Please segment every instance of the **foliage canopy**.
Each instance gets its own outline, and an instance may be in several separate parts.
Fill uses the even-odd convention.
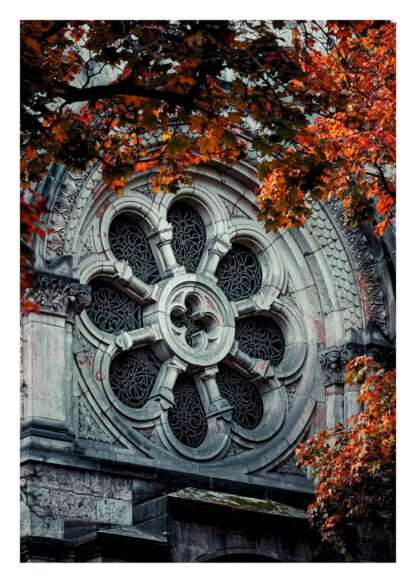
[[[289,24],[281,21],[22,21],[21,27],[21,188],[34,194],[31,202],[22,205],[24,255],[22,260],[23,288],[28,284],[26,271],[33,234],[43,235],[39,225],[42,203],[36,195],[36,186],[44,179],[52,162],[63,163],[71,171],[82,172],[91,164],[101,163],[105,183],[119,195],[132,173],[150,172],[154,191],[176,192],[180,185],[191,181],[189,167],[200,164],[221,163],[230,166],[243,157],[249,144],[261,157],[258,165],[260,216],[268,229],[301,227],[310,213],[309,201],[334,196],[341,197],[349,226],[374,219],[376,205],[377,221],[376,232],[381,235],[394,214],[395,110],[395,24],[383,21],[301,22]]]
[[[298,464],[311,468],[311,472],[315,480],[315,502],[308,507],[309,519],[319,530],[323,538],[349,559],[355,559],[353,545],[351,545],[351,530],[357,527],[364,518],[376,518],[381,513],[387,515],[387,524],[394,529],[395,505],[396,402],[396,370],[386,371],[372,358],[364,356],[355,359],[348,364],[345,382],[358,385],[358,403],[362,403],[363,411],[348,420],[349,426],[345,427],[338,423],[334,428],[320,432],[298,447],[296,452],[299,457]]]

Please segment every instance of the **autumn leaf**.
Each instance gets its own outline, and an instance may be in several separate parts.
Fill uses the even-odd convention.
[[[190,146],[190,141],[188,137],[183,134],[176,134],[170,141],[167,146],[166,151],[167,156],[171,158],[175,157],[175,155],[184,153],[184,151]]]
[[[367,518],[372,513],[382,512],[388,514],[390,522],[394,521],[395,501],[395,462],[396,442],[395,438],[396,416],[396,375],[395,370],[386,371],[378,363],[368,356],[364,356],[351,360],[346,366],[348,372],[344,381],[358,386],[358,402],[364,404],[364,410],[348,419],[346,427],[339,423],[334,428],[319,432],[307,441],[299,445],[296,451],[299,465],[311,468],[315,483],[315,500],[308,508],[308,518],[319,530],[323,539],[327,541],[349,560],[354,560],[354,546],[351,542],[351,529],[358,526],[363,518]]]
[[[212,138],[206,137],[202,137],[204,138],[199,138],[197,141],[197,145],[199,150],[201,154],[205,154],[208,152],[214,152],[215,150],[215,140]]]
[[[62,164],[79,173],[98,163],[102,165],[104,182],[119,195],[131,173],[154,173],[151,184],[155,191],[174,192],[192,180],[191,167],[215,160],[229,167],[240,161],[249,143],[259,157],[257,177],[261,183],[257,198],[265,229],[302,227],[310,214],[310,200],[340,199],[345,209],[344,217],[348,227],[377,220],[373,233],[381,237],[395,216],[395,25],[391,22],[363,22],[327,23],[324,43],[311,43],[317,31],[297,21],[287,39],[276,44],[276,31],[281,30],[283,22],[245,21],[161,21],[157,24],[140,21],[126,21],[121,28],[106,20],[83,22],[25,20],[21,24],[21,159],[21,186],[26,189],[44,181],[51,163]],[[94,72],[89,79],[91,63],[102,70],[118,72],[110,82],[105,75],[99,84]],[[223,79],[225,68],[232,72],[233,81]]]
[[[36,55],[40,56],[42,48],[40,44],[37,40],[32,37],[30,37],[26,39],[25,40],[26,45],[30,47],[34,51]]]

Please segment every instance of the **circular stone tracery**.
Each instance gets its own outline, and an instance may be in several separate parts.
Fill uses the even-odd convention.
[[[115,335],[110,366],[103,374],[108,380],[104,387],[114,406],[127,416],[135,419],[135,429],[140,432],[160,416],[164,449],[171,447],[185,457],[207,460],[218,455],[227,442],[230,432],[243,432],[243,438],[256,441],[270,438],[271,430],[276,432],[283,421],[281,395],[276,389],[276,382],[269,384],[270,371],[266,359],[273,366],[283,358],[284,340],[276,323],[259,315],[268,309],[256,296],[264,284],[262,268],[256,254],[238,240],[232,242],[232,247],[218,243],[218,235],[208,234],[203,226],[203,236],[193,239],[193,246],[187,243],[189,233],[182,223],[188,219],[204,225],[196,210],[190,211],[186,204],[179,203],[170,207],[169,216],[173,231],[172,240],[160,232],[162,245],[155,239],[150,247],[143,229],[130,212],[121,212],[109,222],[110,261],[119,260],[116,268],[106,266],[103,283],[98,279],[94,308],[86,312],[97,328]],[[276,413],[272,428],[268,422],[271,409]],[[160,267],[161,281],[156,274],[156,262]],[[111,280],[110,270],[115,269],[115,279]],[[268,343],[266,352],[258,344]],[[133,272],[136,279],[129,276],[127,267]],[[238,301],[248,299],[240,309]],[[202,446],[198,453],[189,452]],[[101,299],[102,290],[108,295]],[[214,256],[220,253],[219,263]]]
[[[212,279],[199,275],[184,274],[164,281],[160,284],[163,288],[157,303],[147,307],[144,319],[146,325],[158,323],[160,327],[163,339],[161,343],[167,352],[161,356],[175,355],[191,365],[208,366],[216,364],[224,358],[229,352],[234,339],[235,323],[230,304],[222,291],[213,283]]]
[[[201,318],[192,318],[194,310],[191,302],[187,299],[185,301],[186,311],[177,315],[177,310],[174,309],[171,315],[171,320],[174,325],[179,328],[185,327],[185,341],[191,346],[197,346],[197,340],[200,335],[199,332],[207,332],[207,326]]]

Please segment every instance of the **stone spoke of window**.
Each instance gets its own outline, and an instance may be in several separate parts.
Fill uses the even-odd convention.
[[[114,286],[124,293],[132,295],[139,302],[145,304],[156,301],[158,294],[159,288],[157,284],[149,285],[134,275],[131,266],[125,261],[115,261],[112,266],[114,272],[113,279]]]
[[[258,358],[254,358],[242,350],[239,346],[238,342],[235,340],[229,353],[227,359],[236,369],[252,379],[253,381],[270,378],[274,376],[274,372],[270,365],[269,361]]]
[[[231,247],[230,239],[228,234],[226,232],[220,236],[216,236],[207,243],[207,252],[203,264],[200,269],[203,273],[213,276],[217,279],[215,274],[219,263],[224,256],[230,251]]]
[[[236,319],[243,317],[247,315],[254,315],[258,313],[271,311],[272,306],[274,300],[274,296],[268,293],[266,293],[260,290],[258,293],[248,298],[239,300],[234,302],[233,303],[235,314]]]
[[[112,221],[109,231],[109,242],[112,251],[117,260],[126,262],[131,268],[134,275],[145,283],[150,284],[154,283],[160,279],[158,267],[148,241],[144,232],[138,223],[130,218],[123,215],[119,215]]]
[[[120,349],[124,351],[152,344],[161,338],[159,327],[156,325],[150,325],[131,331],[122,331],[117,337],[116,344]]]

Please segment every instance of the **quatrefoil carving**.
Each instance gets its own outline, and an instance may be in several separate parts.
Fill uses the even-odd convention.
[[[212,343],[216,341],[218,337],[218,327],[220,323],[218,314],[215,314],[215,307],[209,299],[200,294],[193,293],[188,295],[180,300],[173,308],[170,315],[174,333],[183,345],[204,350]]]

